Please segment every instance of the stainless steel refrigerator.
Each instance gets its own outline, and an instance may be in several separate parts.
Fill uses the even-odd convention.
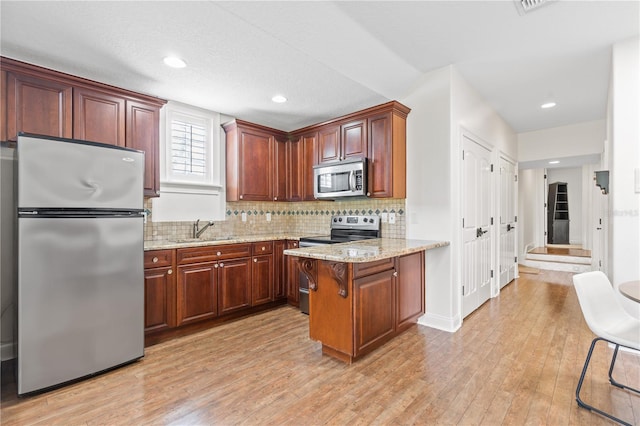
[[[18,365],[18,395],[48,388],[136,360],[144,355],[143,208],[143,185],[144,153],[105,144],[20,134],[17,144],[17,185]]]

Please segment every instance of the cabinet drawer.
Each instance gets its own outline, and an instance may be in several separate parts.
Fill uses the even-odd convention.
[[[354,263],[353,268],[353,277],[356,278],[360,277],[365,276],[394,268],[395,264],[394,258],[388,258],[376,261],[364,263]]]
[[[148,251],[144,252],[144,269],[160,267],[172,266],[174,257],[174,250],[170,249],[168,250],[156,250]]]
[[[252,253],[254,256],[257,255],[272,254],[273,252],[273,241],[266,241],[264,242],[256,242],[252,244]]]
[[[230,244],[228,245],[222,245],[177,249],[177,260],[178,264],[187,264],[205,262],[227,259],[247,257],[251,257],[251,244]]]

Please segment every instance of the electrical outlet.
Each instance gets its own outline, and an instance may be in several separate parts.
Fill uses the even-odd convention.
[[[269,222],[271,221],[271,213],[266,213],[266,221]]]
[[[396,222],[396,214],[394,213],[389,213],[389,224],[395,224]]]
[[[242,212],[241,214],[241,218],[242,222],[246,222],[247,220],[247,216],[246,212]]]
[[[384,212],[380,214],[381,220],[382,223],[387,223],[388,221],[388,213]]]

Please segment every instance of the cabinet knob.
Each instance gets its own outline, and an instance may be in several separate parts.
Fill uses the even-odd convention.
[[[171,275],[173,273],[172,269],[169,269],[167,272],[168,275]]]
[[[267,248],[263,246],[261,249],[263,251],[267,250],[265,249]]]
[[[297,243],[294,242],[293,245],[293,247],[297,247]]]
[[[221,268],[224,267],[224,263],[220,263],[219,265]]]
[[[371,195],[370,192],[366,192],[368,193],[365,195],[370,196]]]
[[[220,266],[218,264],[214,264],[214,268],[218,268]]]
[[[274,201],[277,201],[278,199],[278,197],[274,197]]]
[[[221,253],[219,250],[217,253],[217,256],[220,256],[221,254]]]
[[[255,258],[253,259],[254,263],[257,263],[257,258]]]
[[[397,277],[398,276],[398,272],[396,270],[393,274],[394,277]]]
[[[239,199],[243,199],[243,195],[241,195],[240,194]]]
[[[159,259],[157,258],[159,257],[153,257],[152,261],[153,263],[157,263]]]

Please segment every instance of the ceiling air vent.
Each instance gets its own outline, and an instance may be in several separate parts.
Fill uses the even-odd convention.
[[[523,15],[536,9],[554,0],[514,0],[517,9],[519,14]]]

